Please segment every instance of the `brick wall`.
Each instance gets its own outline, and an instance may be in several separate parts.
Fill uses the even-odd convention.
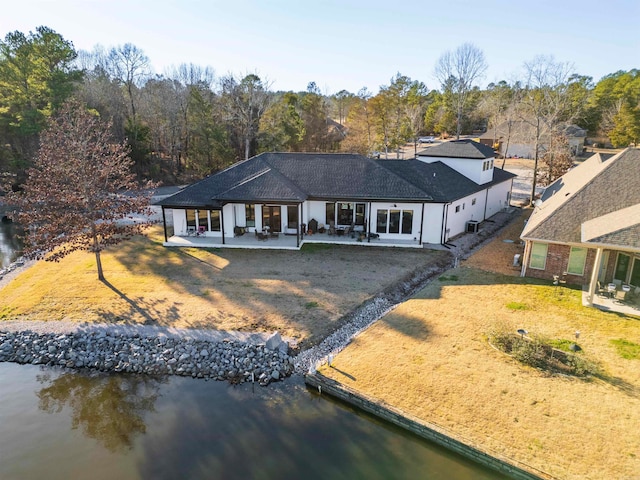
[[[553,281],[554,274],[562,277],[567,270],[571,247],[566,245],[554,244],[548,244],[546,265],[544,270],[534,269],[530,268],[528,263],[526,267],[525,276]],[[587,285],[590,281],[596,255],[596,249],[589,249],[587,253],[584,275],[579,275],[567,274],[565,278],[567,283],[573,285]],[[616,256],[614,251],[610,251],[605,276],[606,279],[612,278]]]

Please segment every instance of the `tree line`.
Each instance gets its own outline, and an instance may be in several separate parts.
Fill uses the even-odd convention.
[[[114,139],[127,145],[137,177],[175,183],[203,176],[265,151],[346,152],[395,156],[400,147],[422,135],[458,136],[484,131],[494,132],[507,149],[520,125],[527,124],[528,142],[534,147],[537,170],[538,159],[543,160],[542,181],[552,181],[565,167],[570,155],[566,138],[566,125],[574,124],[618,147],[637,143],[640,136],[640,70],[617,71],[596,82],[590,77],[577,74],[570,65],[542,55],[524,64],[521,75],[479,88],[487,66],[482,50],[469,43],[443,54],[433,68],[438,85],[430,90],[425,83],[397,73],[375,93],[363,88],[357,92],[324,93],[311,81],[305,91],[272,91],[270,82],[256,74],[216,76],[212,67],[189,64],[177,65],[160,75],[152,73],[150,60],[142,50],[131,44],[109,47],[97,46],[91,51],[76,51],[70,41],[48,27],[39,27],[32,33],[11,32],[0,43],[0,170],[24,178],[39,147],[40,134],[49,120],[71,98],[108,122]]]

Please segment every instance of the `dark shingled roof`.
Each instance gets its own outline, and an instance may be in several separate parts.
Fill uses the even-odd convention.
[[[474,141],[469,139],[461,139],[452,141],[444,142],[432,147],[430,147],[418,153],[419,156],[436,157],[466,158],[467,159],[480,159],[495,158],[495,153],[491,147]]]
[[[392,175],[374,160],[360,155],[350,154],[311,154],[289,153],[268,153],[258,156],[264,158],[267,163],[308,194],[309,198],[373,199],[412,200],[424,200],[426,196],[424,192],[402,178]]]
[[[629,148],[612,157],[605,159],[598,155],[594,155],[568,172],[548,188],[543,197],[544,201],[534,211],[527,223],[520,238],[527,240],[535,240],[562,243],[581,243],[583,225],[592,224],[602,217],[610,216],[601,220],[607,224],[611,241],[620,242],[627,236],[632,238],[638,230],[627,217],[613,215],[617,212],[640,204],[640,149]],[[635,241],[627,246],[639,245],[640,241],[635,237]]]
[[[448,202],[482,190],[494,184],[503,182],[516,176],[515,174],[495,168],[492,183],[480,185],[441,162],[426,163],[421,160],[378,160],[379,163],[392,172],[412,183],[423,191],[428,193],[432,201],[438,203]]]
[[[441,162],[429,164],[416,160],[376,160],[356,154],[270,153],[264,153],[245,161],[240,162],[214,175],[208,177],[155,204],[167,207],[203,207],[219,208],[226,202],[302,202],[308,199],[374,200],[433,202],[448,202],[486,188],[492,184],[506,181],[515,175],[498,169],[494,169],[494,180],[489,184],[479,185]]]

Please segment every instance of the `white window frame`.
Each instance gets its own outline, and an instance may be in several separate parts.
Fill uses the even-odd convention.
[[[567,273],[570,274],[583,276],[585,268],[588,249],[583,247],[575,247],[571,246],[570,251],[567,268]],[[574,258],[579,255],[583,255],[581,266],[579,270],[571,271],[572,261],[580,260],[580,258]]]
[[[540,270],[546,270],[546,261],[548,253],[548,244],[544,243],[538,243],[534,242],[531,247],[530,257],[529,264],[529,268]],[[536,247],[540,248],[544,248],[544,253],[542,265],[541,267],[537,262],[534,265],[534,259],[537,260],[541,256],[541,252],[535,253]]]

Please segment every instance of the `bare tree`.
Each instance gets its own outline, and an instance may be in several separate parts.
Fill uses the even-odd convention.
[[[564,126],[575,118],[577,112],[572,104],[568,81],[571,75],[573,67],[570,63],[556,62],[553,57],[543,56],[537,56],[530,62],[526,62],[524,66],[526,79],[520,103],[521,118],[530,128],[534,159],[533,183],[530,198],[530,204],[534,203],[538,177],[538,162],[544,151],[544,138],[550,139],[560,133]]]
[[[489,84],[480,105],[480,109],[488,118],[488,127],[493,133],[493,148],[496,149],[501,146],[501,152],[503,156],[503,160],[501,168],[504,168],[506,158],[514,130],[514,125],[517,119],[517,110],[521,92],[521,88],[520,83],[516,81],[511,84],[503,80],[495,84],[493,83]]]
[[[475,82],[482,78],[488,67],[482,51],[472,44],[465,43],[452,52],[448,51],[441,56],[436,64],[434,75],[440,82],[444,92],[450,91],[456,117],[456,139],[460,138],[462,119],[463,114]]]
[[[136,106],[134,100],[134,87],[141,86],[142,82],[147,79],[150,73],[150,64],[148,58],[141,49],[132,44],[128,43],[121,46],[115,47],[110,50],[108,56],[108,70],[112,77],[120,80],[124,85],[127,91],[130,102],[131,110],[131,116],[135,121],[136,115]]]
[[[229,120],[236,129],[244,148],[244,158],[248,159],[250,155],[252,142],[256,139],[259,128],[260,119],[269,104],[268,83],[264,84],[257,74],[249,74],[240,80],[229,74],[221,79],[222,91],[221,95]]]
[[[90,113],[78,102],[72,101],[65,106],[41,136],[41,144],[34,168],[30,169],[22,191],[8,194],[7,202],[16,208],[18,222],[25,227],[26,253],[35,256],[44,256],[46,260],[56,261],[77,250],[91,251],[95,254],[99,279],[104,282],[100,253],[109,245],[113,245],[142,232],[149,220],[133,221],[132,217],[137,214],[149,219],[149,195],[129,195],[130,191],[139,188],[131,172],[132,163],[125,145],[111,142],[110,125],[101,123],[98,118]]]

